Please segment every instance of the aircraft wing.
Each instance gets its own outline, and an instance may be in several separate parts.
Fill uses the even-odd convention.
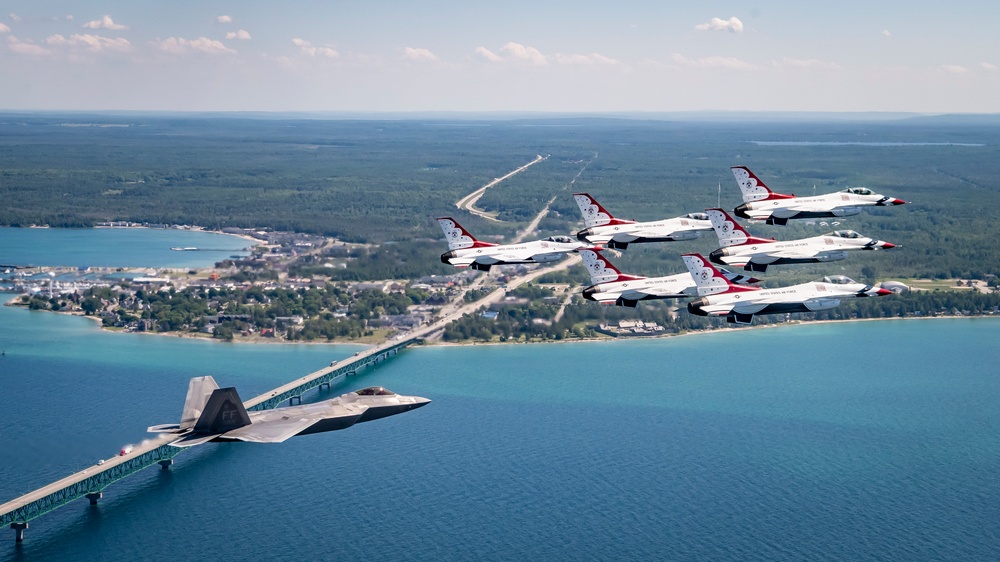
[[[296,415],[291,417],[287,416],[273,420],[265,421],[259,421],[225,433],[220,436],[226,439],[233,439],[247,442],[264,443],[280,443],[300,433],[323,419],[320,415]]]
[[[183,437],[176,441],[170,443],[170,445],[175,447],[184,448],[199,445],[205,443],[218,436],[217,434],[202,435],[188,434],[187,436]]]
[[[768,252],[762,255],[776,259],[808,259],[813,258],[816,256],[815,252],[800,252],[792,250],[780,250],[782,251]]]

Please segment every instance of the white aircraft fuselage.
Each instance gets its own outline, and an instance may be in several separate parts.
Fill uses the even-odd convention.
[[[761,289],[754,287],[736,286],[726,281],[724,277],[700,255],[691,254],[683,256],[701,297],[688,303],[688,312],[702,316],[726,316],[729,323],[750,324],[755,314],[778,314],[798,312],[811,312],[835,308],[845,299],[890,295],[895,292],[883,287],[858,283],[846,277],[826,278],[822,281],[804,283],[792,286],[768,289]]]
[[[616,218],[599,204],[593,197],[585,193],[578,193],[574,196],[585,222],[585,228],[576,234],[577,239],[594,244],[606,245],[611,248],[625,250],[630,243],[666,242],[692,240],[698,238],[703,232],[712,230],[712,226],[705,213],[694,213],[674,218],[643,222]]]
[[[785,199],[772,199],[743,203],[734,209],[735,215],[748,219],[765,221],[770,224],[785,224],[790,219],[842,217],[860,214],[865,206],[890,206],[904,204],[901,200],[871,192],[866,188],[849,188],[843,191],[821,195],[805,197],[793,197]]]
[[[505,245],[479,241],[461,226],[453,217],[442,217],[437,219],[449,245],[449,251],[441,255],[441,262],[458,267],[470,267],[474,269],[488,271],[493,265],[545,263],[563,260],[567,254],[589,246],[585,243],[575,241],[568,236],[556,236],[545,239],[522,243]]]

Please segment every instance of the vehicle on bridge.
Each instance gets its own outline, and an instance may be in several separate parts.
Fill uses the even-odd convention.
[[[317,403],[248,412],[234,387],[220,388],[211,376],[191,378],[180,424],[151,425],[147,431],[155,433],[175,433],[178,439],[168,444],[177,447],[188,447],[209,442],[239,441],[261,443],[275,443],[282,442],[293,436],[345,429],[357,423],[381,418],[409,411],[427,404],[430,400],[422,397],[398,395],[382,387],[371,387],[348,393],[333,399]]]

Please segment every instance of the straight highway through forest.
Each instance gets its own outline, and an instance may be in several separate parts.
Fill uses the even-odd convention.
[[[529,167],[537,163],[547,159],[550,155],[542,156],[537,154],[536,159],[516,169],[501,177],[496,178],[482,187],[471,193],[460,200],[456,203],[456,207],[467,211],[483,218],[497,222],[501,222],[490,214],[475,208],[474,205],[484,194],[487,189],[525,170]]]

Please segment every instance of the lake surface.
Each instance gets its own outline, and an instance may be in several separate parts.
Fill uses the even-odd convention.
[[[167,229],[132,228],[103,228],[81,229],[45,228],[0,228],[0,265],[94,267],[136,267],[191,268],[211,267],[217,262],[227,259],[232,255],[248,255],[247,249],[255,243],[240,237],[211,232]],[[196,247],[199,251],[173,251],[173,247]]]
[[[1000,466],[1000,321],[989,318],[825,324],[737,331],[633,342],[420,348],[407,350],[382,365],[310,399],[327,398],[372,383],[435,400],[420,410],[340,431],[295,438],[279,445],[213,444],[179,454],[171,471],[150,470],[109,487],[95,509],[82,500],[30,523],[25,542],[16,548],[10,529],[0,529],[0,560],[264,559],[561,560],[836,560],[1000,559],[1000,488],[995,467]],[[0,502],[60,478],[143,438],[146,425],[177,421],[189,377],[210,374],[248,398],[355,352],[356,346],[231,344],[101,331],[88,319],[0,306],[0,412]]]

